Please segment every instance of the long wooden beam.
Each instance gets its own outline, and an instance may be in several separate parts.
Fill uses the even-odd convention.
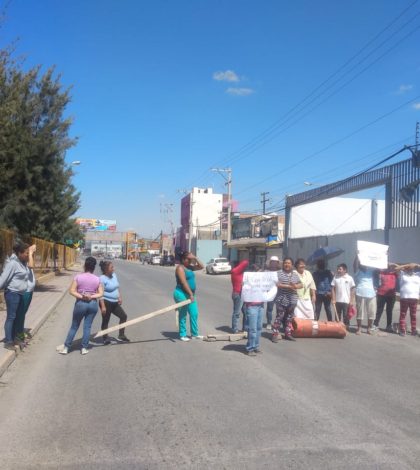
[[[109,328],[105,330],[102,330],[96,333],[94,337],[95,338],[101,337],[111,332],[116,331],[131,325],[138,323],[171,311],[176,310],[182,307],[191,303],[190,299],[177,303],[156,311],[150,313],[136,318]],[[64,344],[57,346],[57,351],[64,349]]]
[[[156,311],[150,313],[136,318],[101,331],[97,332],[94,338],[97,338],[126,327],[149,319],[176,309],[182,307],[191,303],[190,299],[177,303]]]

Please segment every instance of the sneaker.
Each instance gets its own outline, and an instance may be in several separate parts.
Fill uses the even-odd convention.
[[[103,341],[103,345],[107,345],[111,344],[111,340],[109,338],[105,338]]]
[[[417,330],[413,330],[411,333],[411,336],[417,336],[418,334]]]
[[[373,326],[369,329],[372,331],[378,331],[379,329],[377,325],[371,325]]]
[[[203,336],[201,335],[197,335],[195,336],[191,336],[191,339],[202,340],[203,340]]]
[[[65,347],[63,349],[59,351],[59,354],[63,354],[64,355],[68,354],[68,349],[69,348]]]
[[[255,357],[257,355],[256,351],[252,350],[248,351],[247,350],[245,354],[248,356],[253,357]]]
[[[406,336],[406,332],[404,331],[400,331],[399,334],[399,336],[404,337]]]
[[[124,342],[130,342],[130,338],[129,340],[125,335],[120,335],[119,337],[118,335],[118,340]]]
[[[190,338],[189,338],[185,336],[184,337],[180,337],[180,341],[182,341],[186,342],[190,341]]]
[[[84,355],[88,354],[90,351],[86,348],[82,348],[81,350],[81,354]]]
[[[5,343],[4,346],[4,348],[12,351],[16,351],[16,349],[14,343]]]
[[[388,325],[386,328],[386,332],[390,333],[394,333],[394,329],[393,329],[392,325]]]
[[[272,329],[272,325],[271,324],[267,324],[266,329],[267,331],[271,331]]]
[[[262,354],[262,351],[260,349],[256,349],[253,351],[257,354]]]

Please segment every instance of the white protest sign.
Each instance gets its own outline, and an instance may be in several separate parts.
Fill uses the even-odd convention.
[[[244,273],[242,291],[241,297],[244,302],[265,302],[274,300],[277,293],[277,285],[278,279],[277,272],[273,272],[248,272]]]
[[[379,269],[386,269],[388,266],[388,252],[389,246],[377,243],[357,240],[357,249],[358,257],[360,264],[369,267]]]

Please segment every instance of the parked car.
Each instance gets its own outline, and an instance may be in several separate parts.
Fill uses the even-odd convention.
[[[175,257],[172,255],[164,255],[161,259],[160,265],[163,266],[174,266],[175,264]]]
[[[154,255],[156,256],[152,256],[150,264],[155,265],[160,265],[161,259],[162,258],[158,255]]]
[[[231,271],[231,266],[227,258],[215,258],[210,260],[208,264],[206,266],[206,270],[207,274],[213,274],[230,273]]]

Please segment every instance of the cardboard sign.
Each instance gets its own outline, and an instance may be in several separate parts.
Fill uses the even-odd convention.
[[[278,279],[277,272],[244,272],[242,291],[241,297],[244,302],[265,302],[274,300],[277,293],[277,285]]]
[[[357,240],[357,249],[358,257],[360,264],[369,267],[379,269],[386,269],[388,266],[388,252],[389,246],[377,243]]]

